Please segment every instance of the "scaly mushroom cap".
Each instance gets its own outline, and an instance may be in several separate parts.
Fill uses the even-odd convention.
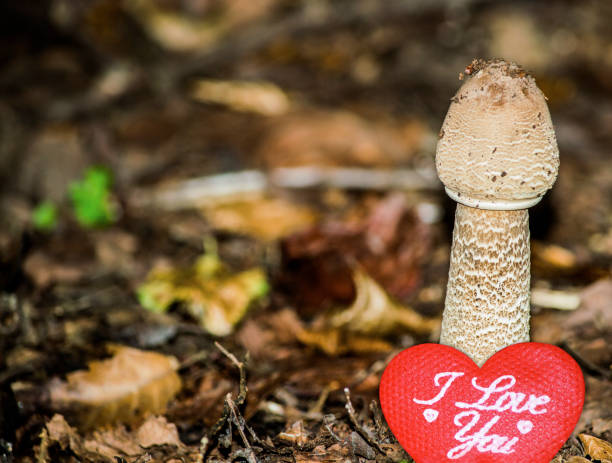
[[[536,85],[535,80],[516,64],[501,60],[487,61],[476,60],[466,69],[471,75],[453,98],[441,130],[436,155],[436,168],[449,196],[466,206],[497,210],[523,209],[536,204],[556,180],[559,164],[559,153],[551,119],[543,94]]]

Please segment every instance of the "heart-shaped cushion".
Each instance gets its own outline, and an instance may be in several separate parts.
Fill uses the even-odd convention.
[[[385,418],[398,441],[417,463],[463,462],[488,463],[549,463],[572,432],[579,418],[584,401],[584,381],[580,368],[570,356],[558,347],[540,343],[522,343],[512,345],[498,352],[480,368],[465,354],[451,347],[437,344],[421,344],[405,350],[393,358],[383,374],[380,386],[380,401]]]

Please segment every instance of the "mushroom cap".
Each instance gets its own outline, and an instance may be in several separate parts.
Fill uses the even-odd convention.
[[[559,153],[550,114],[543,94],[536,85],[535,80],[516,64],[500,60],[487,61],[475,60],[465,71],[472,75],[462,86],[453,98],[441,129],[436,154],[436,169],[450,197],[467,206],[497,210],[525,209],[537,203],[556,180],[559,166]]]

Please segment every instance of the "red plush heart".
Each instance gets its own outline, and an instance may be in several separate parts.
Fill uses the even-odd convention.
[[[584,400],[584,382],[580,368],[566,352],[552,345],[537,343],[520,343],[508,347],[495,354],[480,368],[466,355],[451,347],[435,344],[423,344],[404,350],[391,361],[381,378],[380,399],[382,410],[393,433],[404,448],[417,463],[463,462],[488,463],[548,463],[571,434],[579,418]]]

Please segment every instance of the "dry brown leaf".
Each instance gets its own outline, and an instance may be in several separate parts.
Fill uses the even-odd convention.
[[[383,335],[400,330],[408,330],[420,334],[428,334],[439,328],[439,319],[431,319],[423,316],[410,307],[400,305],[392,300],[380,285],[362,270],[356,269],[353,274],[356,291],[356,296],[352,305],[331,317],[329,321],[332,327],[345,329],[350,332],[372,335]]]
[[[231,203],[224,203],[214,204],[204,208],[204,216],[218,229],[251,235],[263,240],[270,241],[284,237],[313,225],[316,219],[316,214],[309,208],[278,198],[266,198],[257,197]]]
[[[132,15],[150,37],[162,47],[175,52],[201,52],[215,45],[217,41],[237,28],[257,19],[266,14],[275,3],[271,0],[251,0],[247,2],[223,2],[219,4],[210,4],[206,2],[200,3],[216,11],[205,15],[186,14],[184,11],[160,6],[165,2],[157,2],[149,0],[129,0],[121,3]]]
[[[577,256],[571,251],[558,245],[552,244],[547,244],[536,241],[532,241],[532,249],[534,265],[542,265],[559,269],[570,269],[576,266],[577,262]]]
[[[612,463],[612,444],[596,437],[585,434],[579,434],[579,438],[583,444],[585,453],[590,457],[595,460],[601,461],[603,463]]]
[[[62,451],[70,450],[85,461],[100,461],[106,463],[115,463],[114,455],[103,455],[90,452],[85,446],[77,431],[68,424],[63,416],[59,414],[55,414],[50,421],[46,424],[41,433],[41,442],[37,450],[37,462],[53,463],[50,450],[54,445],[58,445]]]
[[[136,443],[129,432],[122,425],[115,428],[98,431],[94,431],[89,439],[82,438],[82,447],[86,452],[99,458],[103,458],[109,461],[116,461],[116,457],[121,455],[125,460],[127,456],[136,458],[144,453],[142,448]],[[96,462],[97,458],[92,460]]]
[[[390,350],[393,346],[379,337],[401,330],[407,330],[421,334],[428,334],[438,329],[441,322],[437,319],[430,319],[423,316],[409,307],[399,305],[390,298],[381,286],[362,270],[356,269],[353,273],[356,295],[354,302],[347,308],[330,316],[326,315],[318,318],[310,329],[301,329],[296,332],[297,339],[304,344],[320,349],[329,355],[338,355],[350,352],[360,353],[373,352],[385,352]]]
[[[269,82],[230,81],[203,79],[194,83],[191,92],[191,97],[196,101],[207,103],[215,103],[226,106],[236,111],[243,112],[251,112],[267,116],[279,116],[290,110],[290,101],[284,90]]]
[[[79,434],[77,430],[68,425],[63,415],[56,414],[45,426],[41,435],[41,443],[37,452],[37,461],[53,463],[52,452],[54,445],[59,446],[62,451],[70,450],[83,461],[89,461],[115,463],[118,457],[130,463],[134,463],[138,461],[150,461],[151,457],[146,449],[153,446],[169,445],[173,447],[167,453],[174,455],[178,454],[186,455],[189,451],[178,438],[178,433],[175,425],[167,422],[162,416],[151,416],[137,429],[130,432],[123,426],[93,432],[86,437]]]
[[[351,352],[356,353],[389,352],[392,348],[392,345],[384,340],[373,337],[356,335],[347,333],[340,329],[335,328],[329,329],[305,329],[297,333],[297,339],[305,345],[317,348],[331,356],[340,355]]]
[[[88,371],[80,370],[67,375],[67,381],[53,380],[49,386],[52,406],[73,416],[81,429],[89,429],[113,422],[133,422],[148,413],[155,414],[164,410],[168,401],[172,399],[181,388],[181,381],[176,371],[179,362],[174,358],[153,352],[143,351],[127,347],[117,347],[112,358],[90,363]]]
[[[64,449],[74,446],[74,440],[76,437],[76,431],[66,422],[64,417],[59,414],[55,414],[52,418],[46,425],[46,436],[49,442],[57,442],[63,450]]]
[[[179,438],[178,431],[175,424],[169,422],[162,416],[151,416],[140,426],[136,432],[136,439],[139,445],[145,448],[157,445],[173,445],[179,447],[183,444],[182,443]]]
[[[323,308],[331,306],[345,306],[355,299],[355,288],[352,268],[355,263],[382,286],[393,297],[403,301],[413,297],[423,284],[423,272],[433,255],[433,239],[436,233],[429,224],[422,221],[416,208],[409,208],[402,197],[393,193],[381,198],[367,202],[365,207],[352,208],[346,211],[342,220],[332,220],[326,221],[301,233],[297,233],[283,240],[281,244],[282,258],[282,268],[277,277],[277,289],[286,293],[302,314],[316,314]]]

